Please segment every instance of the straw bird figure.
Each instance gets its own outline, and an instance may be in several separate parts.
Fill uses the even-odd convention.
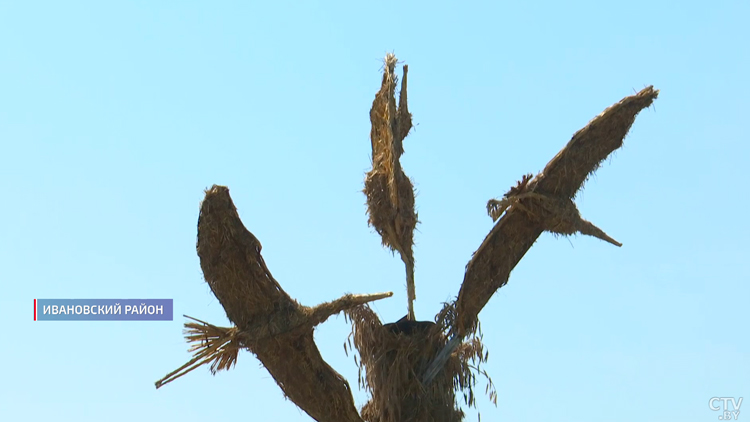
[[[396,56],[389,53],[385,58],[384,71],[381,87],[374,100],[370,111],[372,156],[372,170],[367,173],[364,192],[367,198],[369,221],[381,237],[383,245],[388,247],[394,252],[398,251],[405,265],[408,302],[408,318],[415,321],[414,306],[416,294],[414,275],[413,235],[418,219],[415,209],[415,197],[412,183],[401,168],[400,157],[404,153],[403,142],[412,127],[411,115],[408,110],[407,97],[407,82],[408,66],[403,66],[403,77],[398,104],[396,104],[395,91],[398,79],[395,74]]]
[[[205,280],[234,326],[220,327],[192,318],[185,325],[185,337],[191,344],[192,359],[154,384],[158,388],[206,364],[212,373],[234,367],[240,350],[247,350],[257,357],[287,397],[317,422],[460,422],[465,418],[456,396],[461,392],[466,406],[475,406],[475,376],[482,375],[488,378],[487,394],[496,405],[497,394],[488,375],[480,367],[490,356],[483,348],[478,316],[495,292],[507,283],[511,272],[543,232],[566,236],[577,233],[593,236],[617,246],[623,245],[582,217],[573,200],[593,171],[614,151],[620,148],[637,114],[656,99],[659,91],[650,86],[610,107],[573,135],[567,144],[538,175],[526,175],[501,198],[488,201],[487,210],[495,223],[468,263],[456,300],[445,304],[432,321],[416,321],[414,309],[415,298],[413,234],[418,221],[413,185],[402,169],[403,142],[413,125],[407,104],[407,66],[403,66],[401,89],[397,105],[395,91],[398,80],[395,74],[396,56],[386,55],[382,82],[370,109],[372,156],[372,167],[364,181],[369,225],[380,235],[383,245],[399,254],[406,267],[408,314],[396,323],[385,324],[367,303],[392,296],[392,292],[346,296],[311,307],[302,305],[284,291],[263,260],[261,242],[244,226],[226,186],[215,185],[207,190],[200,208],[196,249]],[[348,381],[324,360],[315,342],[314,328],[343,311],[353,330],[344,348],[347,353],[352,346],[359,352],[359,383],[370,395],[368,402],[358,409]]]

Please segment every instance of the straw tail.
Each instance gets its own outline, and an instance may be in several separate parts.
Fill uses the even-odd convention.
[[[414,307],[413,303],[416,298],[414,276],[413,233],[419,219],[415,210],[415,196],[413,186],[401,167],[400,158],[404,152],[403,141],[412,128],[412,118],[408,109],[407,92],[407,82],[408,66],[403,66],[403,78],[397,106],[395,92],[398,81],[395,71],[397,60],[394,54],[388,54],[384,61],[384,71],[380,90],[376,94],[370,113],[371,127],[372,169],[366,175],[364,192],[367,198],[368,216],[368,224],[373,227],[381,237],[382,244],[394,252],[398,251],[406,268],[406,278],[408,298],[408,318],[414,320]]]
[[[620,148],[638,113],[651,105],[658,96],[659,91],[650,86],[631,96],[627,97],[608,108],[575,134],[567,144],[535,178],[525,177],[500,200],[493,200],[488,203],[488,212],[497,221],[467,265],[464,278],[456,303],[456,320],[452,331],[453,339],[460,339],[476,330],[478,314],[496,291],[507,283],[510,273],[544,231],[562,234],[580,233],[597,237],[618,246],[622,245],[581,217],[572,200],[588,178],[612,152]],[[423,379],[426,384],[441,370],[447,359],[460,342],[455,340],[448,342],[444,349],[432,362]]]
[[[595,237],[619,247],[623,244],[619,242],[612,238],[599,228],[592,223],[584,219],[580,219],[578,230],[581,234],[590,236]]]

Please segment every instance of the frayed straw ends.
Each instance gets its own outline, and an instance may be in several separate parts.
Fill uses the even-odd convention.
[[[230,328],[218,327],[208,323],[185,315],[188,318],[196,322],[185,323],[184,333],[187,341],[193,344],[189,351],[194,352],[193,357],[189,362],[164,377],[155,383],[157,389],[175,380],[205,364],[210,364],[210,372],[215,375],[219,370],[227,370],[236,364],[239,351],[242,347],[240,341],[239,330],[235,327]]]
[[[463,412],[458,406],[455,394],[461,390],[466,404],[474,407],[475,364],[480,360],[487,357],[478,338],[462,344],[456,352],[450,356],[445,367],[428,387],[422,384],[420,374],[424,372],[432,359],[445,344],[446,338],[443,332],[443,324],[413,321],[404,319],[396,323],[383,325],[368,306],[351,309],[345,313],[353,322],[352,338],[360,356],[360,386],[370,392],[371,398],[360,411],[364,420],[370,422],[413,422],[432,421],[457,422],[463,419]]]

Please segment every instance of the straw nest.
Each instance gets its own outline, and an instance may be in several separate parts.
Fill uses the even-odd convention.
[[[437,322],[424,322],[412,321],[405,318],[396,323],[383,325],[375,313],[367,306],[350,309],[345,314],[353,323],[352,339],[360,357],[358,363],[360,367],[359,385],[370,393],[371,398],[361,409],[362,418],[369,422],[390,422],[435,421],[456,422],[462,420],[464,415],[456,400],[456,393],[462,393],[466,405],[475,406],[474,389],[477,375],[487,375],[479,366],[489,358],[479,337],[472,338],[458,347],[434,381],[428,387],[421,383],[420,375],[426,370],[432,359],[446,343],[445,328],[450,325],[453,313],[450,305],[446,305],[436,318]],[[488,376],[487,391],[492,400],[496,401],[496,393]]]
[[[404,151],[402,143],[412,127],[411,115],[408,110],[407,97],[407,80],[408,66],[403,66],[403,77],[398,106],[396,105],[395,92],[398,79],[395,73],[396,58],[392,53],[385,57],[384,71],[381,87],[377,93],[370,112],[371,125],[372,169],[366,175],[364,192],[367,199],[369,223],[381,237],[383,245],[389,247],[393,252],[398,251],[405,265],[408,302],[408,318],[414,320],[413,302],[416,298],[414,278],[413,233],[419,218],[415,210],[415,198],[413,186],[410,180],[402,170],[400,158]]]
[[[285,395],[315,419],[329,421],[361,421],[354,404],[349,383],[323,360],[313,340],[313,327],[332,315],[377,299],[390,297],[392,293],[368,295],[346,295],[340,299],[311,308],[301,305],[287,295],[270,273],[261,255],[261,245],[257,238],[244,227],[226,187],[216,185],[207,191],[199,216],[197,249],[205,279],[212,291],[224,308],[229,319],[236,326],[231,328],[218,327],[196,319],[185,324],[187,341],[194,343],[192,360],[156,383],[157,388],[205,364],[211,363],[211,372],[229,368],[236,363],[238,353],[243,347],[255,354],[280,386]]]

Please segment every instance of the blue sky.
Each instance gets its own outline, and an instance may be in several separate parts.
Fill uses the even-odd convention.
[[[370,151],[368,110],[379,85],[382,56],[392,50],[409,65],[410,108],[418,125],[405,142],[404,169],[415,181],[420,224],[416,238],[417,317],[428,320],[459,290],[465,265],[493,224],[485,212],[486,200],[501,195],[526,172],[539,172],[574,133],[608,106],[650,84],[662,91],[654,107],[641,112],[622,148],[594,176],[577,200],[582,214],[625,245],[621,249],[592,238],[542,236],[480,315],[499,398],[497,408],[481,397],[477,403],[485,421],[709,421],[719,416],[708,407],[710,397],[750,397],[748,198],[743,192],[748,146],[749,3],[741,1],[583,2],[212,2],[16,2],[0,1],[0,187],[3,191],[0,316],[4,324],[0,408],[5,420],[205,421],[226,418],[295,421],[312,420],[288,400],[251,353],[241,353],[236,368],[213,377],[204,367],[157,391],[152,383],[190,358],[182,334],[182,313],[223,326],[229,321],[203,279],[195,249],[197,215],[205,187],[227,184],[246,226],[260,239],[268,266],[287,292],[303,304],[314,305],[347,293],[395,292],[373,306],[385,322],[397,320],[407,312],[402,262],[381,247],[379,237],[367,226],[362,188]],[[144,298],[174,298],[176,319],[171,322],[32,322],[32,298]],[[319,326],[315,337],[325,359],[355,386],[357,369],[342,347],[350,328],[340,315]],[[366,393],[355,391],[357,405],[365,404]]]

